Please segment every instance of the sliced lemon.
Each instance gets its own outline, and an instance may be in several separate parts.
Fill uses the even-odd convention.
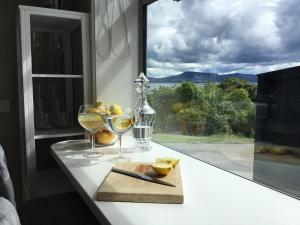
[[[153,169],[157,174],[162,175],[164,176],[168,174],[172,168],[172,165],[167,163],[154,163],[151,165]]]
[[[174,167],[179,163],[179,159],[177,159],[170,157],[163,157],[161,158],[157,158],[156,161],[158,163],[165,163],[170,164]]]
[[[131,124],[131,120],[130,118],[122,117],[116,117],[112,119],[113,123],[114,126],[118,129],[126,129],[130,127],[131,127],[132,123]]]
[[[123,119],[121,122],[121,127],[123,128],[127,128],[131,126],[132,124],[132,123],[131,119]]]

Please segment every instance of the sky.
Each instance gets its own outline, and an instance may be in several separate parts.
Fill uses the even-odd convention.
[[[154,77],[162,77],[179,74],[185,71],[209,72],[221,74],[236,73],[255,74],[300,65],[300,5],[299,0],[184,0],[177,2],[170,0],[159,0],[148,7],[147,61],[147,75]]]

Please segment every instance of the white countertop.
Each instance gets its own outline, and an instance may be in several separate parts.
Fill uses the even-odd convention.
[[[52,145],[53,155],[98,219],[103,221],[103,215],[111,225],[164,225],[168,224],[177,225],[300,225],[300,201],[288,196],[205,163],[152,142],[152,150],[147,152],[140,152],[126,153],[133,161],[146,162],[153,162],[156,157],[163,156],[175,157],[180,159],[183,186],[184,196],[184,204],[178,204],[127,203],[117,202],[102,202],[96,201],[96,192],[100,184],[105,178],[113,164],[107,161],[113,155],[109,154],[112,150],[116,150],[116,146],[105,148],[100,150],[108,154],[96,160],[87,159],[82,157],[83,150],[90,146],[86,144],[78,144],[80,141],[70,141]],[[132,146],[132,142],[128,136],[125,140],[129,147]]]

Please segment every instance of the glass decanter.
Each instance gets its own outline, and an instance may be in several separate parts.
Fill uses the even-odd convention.
[[[150,107],[147,100],[147,96],[149,88],[149,81],[145,75],[144,73],[140,73],[139,78],[134,81],[135,85],[135,88],[137,92],[137,102],[134,108],[134,121],[133,132],[136,143],[137,148],[141,149],[142,150],[150,150],[150,145],[155,117],[155,110]]]

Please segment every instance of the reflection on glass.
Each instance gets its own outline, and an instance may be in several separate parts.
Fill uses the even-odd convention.
[[[292,68],[270,72],[258,75],[257,109],[256,114],[256,130],[255,151],[253,177],[254,180],[267,184],[273,187],[293,195],[300,197],[300,108],[300,66]]]

